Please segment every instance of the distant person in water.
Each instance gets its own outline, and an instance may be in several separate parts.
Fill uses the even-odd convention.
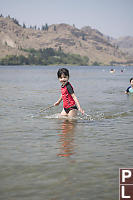
[[[127,89],[125,92],[127,94],[128,94],[132,93],[133,95],[133,78],[130,79],[130,84],[131,84]]]
[[[66,116],[68,116],[73,117],[77,115],[77,110],[78,110],[83,114],[84,114],[84,110],[82,109],[78,100],[76,96],[75,95],[72,85],[71,85],[69,81],[68,83],[69,77],[69,73],[68,69],[64,68],[62,68],[58,70],[57,75],[59,80],[61,84],[61,95],[57,102],[53,105],[56,106],[58,106],[63,99],[63,109],[61,113],[61,115]]]
[[[115,71],[115,69],[111,69],[110,72],[110,73],[114,73]]]

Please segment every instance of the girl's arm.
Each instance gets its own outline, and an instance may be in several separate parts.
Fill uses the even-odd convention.
[[[74,93],[70,95],[73,97],[73,98],[77,106],[79,111],[83,114],[84,114],[84,110],[82,109],[78,100],[75,94]]]
[[[54,103],[54,106],[58,106],[62,100],[62,94],[56,103]]]
[[[130,86],[126,89],[125,94],[129,94],[129,90],[131,86]]]

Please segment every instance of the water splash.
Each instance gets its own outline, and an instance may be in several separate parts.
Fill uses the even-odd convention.
[[[101,121],[107,119],[123,118],[125,117],[132,116],[133,114],[133,110],[129,110],[127,111],[120,112],[114,113],[110,113],[112,112],[108,113],[94,112],[90,112],[89,114],[85,113],[82,117],[79,113],[78,115],[78,119],[85,121],[91,121],[89,122],[96,121]]]
[[[94,112],[90,112],[90,114],[84,113],[84,115],[80,116],[82,115],[78,115],[79,119],[83,120],[94,121],[98,120],[99,121],[103,119],[104,119],[104,113]]]
[[[71,117],[63,116],[59,113],[52,114],[47,112],[44,113],[30,114],[26,117],[30,118],[35,119],[33,118],[42,119],[61,119],[76,120],[80,120],[81,122],[84,121],[90,122],[95,121],[99,121],[107,119],[111,119],[127,117],[128,116],[132,116],[133,114],[133,110],[130,110],[121,112],[114,113],[108,112],[104,113],[95,111],[89,111],[88,110],[89,114],[85,113],[84,115],[81,115],[79,112],[76,117]]]

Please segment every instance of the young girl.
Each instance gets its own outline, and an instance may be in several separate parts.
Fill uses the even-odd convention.
[[[130,79],[130,84],[131,84],[127,89],[125,92],[127,94],[132,93],[133,95],[133,78]]]
[[[78,109],[82,114],[84,114],[84,110],[82,110],[82,109],[76,96],[75,96],[73,88],[69,82],[68,83],[69,77],[69,72],[66,68],[62,68],[58,70],[57,75],[59,80],[62,85],[61,86],[61,96],[58,100],[54,105],[54,106],[58,106],[63,99],[63,109],[61,113],[61,115],[69,116],[72,117],[76,116],[77,112]]]

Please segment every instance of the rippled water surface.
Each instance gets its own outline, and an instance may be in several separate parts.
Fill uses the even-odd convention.
[[[5,200],[69,200],[90,200],[94,199],[105,200],[117,200],[119,192],[119,168],[124,167],[133,167],[133,95],[125,95],[124,92],[129,85],[129,80],[133,75],[133,67],[115,67],[115,73],[110,73],[111,67],[67,67],[70,71],[70,81],[74,88],[76,94],[86,114],[83,117],[79,112],[76,119],[59,118],[58,114],[62,109],[62,105],[43,111],[42,110],[52,105],[57,100],[60,95],[60,84],[57,79],[56,74],[59,67],[51,66],[47,67],[33,66],[29,67],[23,66],[1,66],[0,69],[0,199]]]

